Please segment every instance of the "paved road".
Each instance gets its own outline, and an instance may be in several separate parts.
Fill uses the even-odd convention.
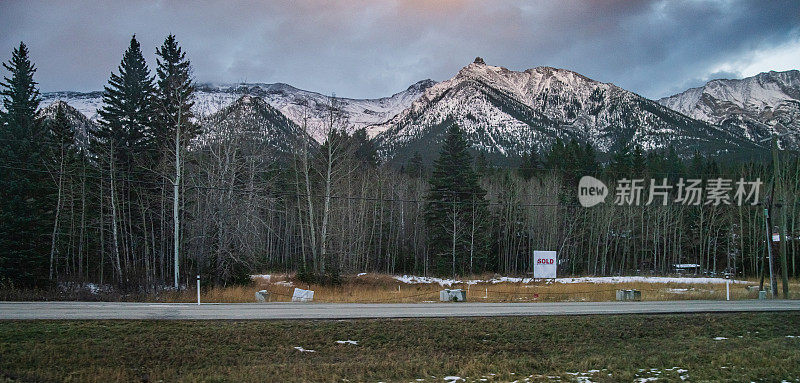
[[[672,313],[725,312],[800,311],[800,300],[789,301],[785,300],[744,300],[737,301],[592,302],[526,303],[431,303],[409,304],[336,304],[314,303],[275,303],[205,304],[201,305],[191,304],[99,302],[0,302],[0,320],[39,319],[146,319],[169,320],[200,319],[343,319],[368,318],[465,317],[506,316],[569,315],[614,314],[649,314]]]

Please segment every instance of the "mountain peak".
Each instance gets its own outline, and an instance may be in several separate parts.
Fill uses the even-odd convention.
[[[429,79],[425,79],[417,82],[409,86],[406,90],[407,92],[410,91],[419,91],[417,92],[423,91],[432,86],[436,84],[436,81]]]
[[[660,104],[694,118],[721,126],[728,131],[743,135],[753,141],[759,141],[784,128],[794,131],[800,128],[800,74],[797,70],[763,72],[750,77],[739,79],[714,79],[699,87],[691,88],[683,92],[657,100]],[[800,146],[800,141],[794,136],[790,135],[781,138],[781,144],[796,147]]]
[[[635,141],[647,150],[663,149],[676,142],[684,149],[681,155],[690,155],[694,149],[712,153],[729,149],[731,145],[745,145],[738,135],[731,135],[705,123],[691,119],[635,94],[611,84],[597,81],[570,70],[541,66],[522,71],[514,71],[500,66],[488,65],[479,57],[473,62],[464,67],[452,78],[441,82],[428,89],[404,111],[385,123],[375,126],[373,130],[381,132],[376,138],[376,143],[385,157],[402,162],[414,152],[436,153],[436,148],[448,126],[457,124],[474,150],[485,153],[490,160],[520,155],[533,149],[541,151],[557,139],[591,143],[599,153],[606,154]],[[706,145],[707,142],[720,142],[716,145]]]

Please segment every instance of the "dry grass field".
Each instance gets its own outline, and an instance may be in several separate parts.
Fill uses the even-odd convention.
[[[483,318],[442,318],[393,320],[293,321],[0,321],[0,382],[398,382],[582,382],[709,381],[764,382],[796,381],[800,380],[800,313],[771,313]]]
[[[458,288],[467,290],[467,300],[475,302],[542,302],[565,301],[610,301],[616,299],[616,289],[635,289],[641,291],[643,301],[696,299],[719,300],[726,299],[726,286],[722,283],[654,283],[641,281],[617,283],[555,283],[539,281],[529,283],[515,282],[484,282],[493,279],[491,275],[475,276],[469,280],[485,281],[472,284],[458,283],[451,286],[442,286],[438,283],[405,283],[385,274],[369,274],[347,277],[344,283],[337,286],[311,285],[305,284],[286,274],[274,274],[269,276],[255,276],[250,286],[215,287],[201,290],[201,298],[203,302],[224,303],[255,302],[255,292],[261,290],[270,291],[270,301],[281,302],[290,301],[294,287],[314,290],[314,301],[337,303],[405,303],[439,301],[439,290],[446,288]],[[758,286],[758,281],[749,281],[745,283],[730,283],[730,299],[756,299],[759,294],[746,286]],[[151,299],[166,302],[192,302],[196,300],[196,290],[190,289],[179,293],[171,292],[162,293]],[[791,283],[792,299],[800,299],[800,281]]]

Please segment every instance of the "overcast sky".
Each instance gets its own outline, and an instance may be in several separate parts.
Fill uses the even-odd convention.
[[[205,2],[173,1],[0,1],[0,60],[7,61],[14,46],[25,40],[39,69],[36,76],[42,90],[100,90],[116,68],[132,34],[136,34],[152,69],[155,49],[169,32],[175,34],[193,64],[198,82],[284,82],[303,89],[346,97],[379,97],[395,93],[422,79],[446,80],[479,55],[489,64],[520,70],[545,65],[573,70],[599,81],[610,82],[653,99],[669,95],[714,78],[738,78],[764,71],[800,69],[800,0],[727,1],[723,0],[693,1],[454,1],[448,0],[382,1],[376,0],[354,1],[227,1]]]

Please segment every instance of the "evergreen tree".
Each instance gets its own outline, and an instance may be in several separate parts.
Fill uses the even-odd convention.
[[[545,160],[546,168],[553,170],[563,170],[565,166],[566,147],[563,142],[560,138],[556,138],[555,142],[551,146],[546,156]]]
[[[645,155],[641,146],[637,144],[634,147],[631,157],[631,165],[632,177],[639,178],[645,177],[646,164],[646,160]]]
[[[6,281],[26,285],[34,285],[44,280],[47,275],[48,230],[51,220],[51,185],[45,167],[45,148],[42,142],[43,124],[36,116],[41,98],[33,78],[36,68],[29,58],[29,50],[23,42],[15,49],[8,63],[3,63],[3,67],[11,73],[10,77],[4,77],[0,85],[5,112],[0,115],[1,125],[0,130],[0,176],[0,283]]]
[[[478,176],[484,176],[489,173],[491,169],[491,165],[486,157],[485,153],[481,151],[482,152],[478,152],[475,158],[475,171]]]
[[[686,176],[686,169],[685,165],[683,161],[678,155],[674,147],[675,146],[670,145],[667,151],[665,162],[665,169],[669,174],[667,175],[670,180],[672,184],[676,183],[679,178]]]
[[[128,274],[123,274],[121,256],[147,249],[143,244],[149,239],[143,233],[147,230],[143,225],[128,225],[120,224],[126,220],[130,222],[141,222],[146,219],[141,208],[143,201],[148,201],[147,190],[140,182],[148,181],[152,183],[154,179],[147,179],[146,175],[156,175],[153,171],[158,160],[153,129],[154,80],[150,73],[141,51],[140,46],[134,34],[118,68],[118,74],[112,73],[103,95],[103,107],[97,111],[100,117],[99,126],[93,133],[93,149],[97,157],[107,168],[111,214],[110,212],[112,262],[117,280],[120,284],[129,283]],[[132,208],[138,204],[139,209]]]
[[[482,219],[486,215],[485,192],[479,183],[477,174],[472,168],[472,158],[468,151],[468,145],[458,125],[452,124],[448,129],[439,157],[434,163],[430,182],[431,186],[427,196],[425,216],[429,235],[431,254],[436,273],[442,275],[449,274],[466,273],[477,269],[482,270],[487,257],[486,240],[481,229]]]
[[[56,106],[56,112],[54,117],[47,124],[47,129],[52,143],[53,151],[56,154],[63,151],[67,156],[69,152],[76,152],[75,133],[73,128],[67,117],[63,102],[59,102]]]
[[[695,178],[701,178],[705,175],[706,167],[706,161],[702,154],[698,151],[695,151],[690,161],[688,172],[690,177]]]
[[[113,146],[115,161],[122,166],[122,170],[132,170],[134,166],[134,159],[141,163],[148,160],[142,157],[151,149],[155,138],[153,132],[153,103],[154,89],[153,80],[141,51],[140,45],[134,35],[131,39],[129,47],[124,54],[118,69],[119,74],[112,73],[103,96],[103,106],[98,112],[100,119],[100,127],[95,133],[96,139],[109,149]]]
[[[155,104],[155,131],[154,138],[160,143],[167,146],[171,151],[174,146],[175,129],[180,114],[182,138],[191,139],[199,133],[199,127],[191,122],[193,115],[191,109],[194,104],[194,99],[195,86],[191,75],[192,69],[190,61],[185,58],[185,53],[178,44],[175,36],[170,34],[156,51],[157,59],[157,100]]]
[[[522,156],[521,162],[517,170],[518,173],[523,179],[528,180],[534,177],[540,177],[544,169],[544,165],[540,159],[538,154],[535,149],[531,149],[530,153],[524,153]]]
[[[355,131],[350,138],[355,158],[362,164],[370,167],[374,167],[378,165],[378,157],[377,150],[372,140],[370,140],[364,128],[360,128]]]
[[[597,161],[596,156],[596,152],[594,148],[588,141],[584,146],[579,159],[579,166],[580,174],[577,176],[581,177],[585,175],[595,175],[599,173],[600,167]]]
[[[607,168],[607,173],[609,173],[609,179],[615,179],[630,178],[634,176],[631,173],[633,167],[632,160],[632,155],[629,146],[626,145],[614,153]]]
[[[421,178],[425,173],[425,167],[421,156],[419,152],[415,151],[412,157],[409,161],[408,167],[406,169],[406,173],[412,177],[417,178]]]

